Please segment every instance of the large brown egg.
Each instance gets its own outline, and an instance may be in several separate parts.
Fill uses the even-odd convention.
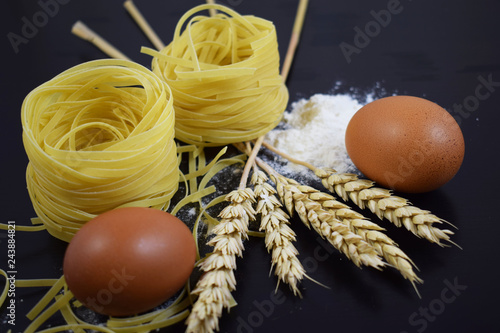
[[[438,188],[451,180],[458,171],[464,158],[464,140],[460,127],[451,115],[444,109],[438,105],[425,99],[411,96],[392,96],[373,101],[361,108],[351,119],[346,130],[345,142],[347,151],[355,166],[367,177],[385,187],[403,192],[418,193],[430,191]]]
[[[77,299],[86,306],[99,313],[114,316],[127,316],[147,311],[163,303],[175,294],[186,282],[194,268],[196,253],[196,248],[193,236],[187,226],[173,215],[160,210],[150,208],[128,207],[109,211],[98,216],[83,226],[72,239],[65,253],[63,269],[67,285]]]

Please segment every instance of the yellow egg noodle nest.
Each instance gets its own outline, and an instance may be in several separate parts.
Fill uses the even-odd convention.
[[[175,30],[173,42],[159,52],[145,47],[142,51],[154,56],[151,70],[170,86],[174,95],[174,105],[176,117],[176,137],[184,142],[208,146],[216,146],[255,139],[271,130],[279,123],[288,101],[288,91],[279,72],[279,57],[275,27],[272,22],[253,16],[241,16],[230,9],[207,5],[197,7],[187,12],[180,20]],[[200,10],[201,9],[217,8],[231,15],[219,14],[212,17],[198,16],[188,19]],[[183,24],[187,24],[186,30],[181,33]]]
[[[30,196],[39,220],[53,236],[68,242],[82,225],[99,214],[120,206],[149,206],[162,209],[178,188],[177,156],[174,139],[174,118],[173,101],[169,87],[144,67],[125,60],[98,60],[79,65],[64,72],[32,91],[26,98],[22,107],[23,140],[29,160],[26,177]]]

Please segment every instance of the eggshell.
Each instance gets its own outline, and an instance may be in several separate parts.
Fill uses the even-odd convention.
[[[86,306],[99,313],[114,316],[127,316],[147,311],[163,303],[183,287],[193,270],[196,256],[196,248],[193,236],[187,226],[176,217],[163,211],[151,208],[128,207],[115,209],[102,214],[85,224],[75,235],[68,246],[64,257],[63,270],[67,285],[77,299]]]
[[[373,180],[382,186],[403,192],[418,193],[430,191],[440,187],[452,179],[459,169],[463,161],[465,149],[464,140],[460,127],[451,115],[444,109],[438,105],[423,98],[408,96],[392,96],[376,100],[362,107],[351,119],[346,130],[345,142],[347,151],[355,166],[368,178]]]

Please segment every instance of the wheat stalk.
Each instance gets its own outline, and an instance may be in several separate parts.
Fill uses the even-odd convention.
[[[248,239],[248,228],[250,220],[254,220],[256,213],[252,205],[256,202],[254,191],[246,186],[250,170],[253,165],[263,139],[258,139],[253,149],[248,149],[249,157],[243,171],[238,189],[229,193],[224,199],[230,203],[219,214],[221,220],[212,230],[215,235],[206,245],[213,246],[213,251],[199,266],[204,273],[197,283],[192,293],[198,297],[186,322],[187,328],[186,333],[211,333],[219,329],[219,321],[224,307],[230,308],[232,299],[231,293],[236,287],[234,272],[236,268],[236,255],[242,257],[244,248],[243,241]]]
[[[126,0],[124,3],[124,7],[129,13],[141,29],[151,42],[158,50],[162,50],[165,46],[165,45],[147,21],[139,10],[135,5],[132,0]]]
[[[243,240],[248,239],[248,228],[250,220],[254,220],[256,212],[253,207],[255,201],[255,195],[252,189],[246,186],[250,170],[255,163],[255,159],[263,141],[263,137],[258,139],[252,150],[248,145],[247,153],[249,157],[243,170],[238,189],[229,193],[224,199],[230,203],[219,214],[221,220],[212,230],[215,235],[206,245],[213,246],[213,252],[200,264],[200,268],[204,273],[197,283],[192,293],[198,297],[189,316],[186,321],[186,333],[211,333],[219,329],[219,321],[224,307],[230,308],[232,299],[231,293],[236,287],[234,272],[236,268],[236,255],[242,257],[244,248]]]
[[[418,294],[416,283],[423,283],[423,280],[418,277],[413,269],[415,265],[408,255],[404,253],[392,239],[384,233],[385,229],[376,224],[368,220],[361,214],[352,210],[348,206],[332,199],[323,202],[323,207],[328,209],[340,220],[350,228],[350,230],[359,235],[367,242],[375,248],[376,252],[386,260],[388,264],[392,266],[398,270],[404,278],[409,280]]]
[[[130,60],[130,59],[98,34],[91,29],[82,22],[77,20],[72,27],[71,32],[82,39],[87,41],[93,44],[102,51],[112,58]]]
[[[383,188],[376,187],[373,181],[365,179],[359,179],[357,175],[346,173],[337,173],[333,170],[316,168],[314,172],[321,180],[323,185],[331,192],[336,193],[345,201],[350,200],[362,209],[367,208],[381,219],[385,218],[394,224],[399,227],[403,226],[418,237],[424,238],[433,243],[443,246],[442,240],[456,245],[449,237],[454,234],[451,230],[437,228],[434,224],[447,222],[428,211],[413,206],[408,200],[398,196],[393,195],[391,191]]]
[[[213,246],[214,250],[199,266],[204,273],[191,293],[199,296],[186,322],[187,326],[186,332],[195,333],[213,332],[220,329],[218,323],[224,307],[229,309],[232,298],[231,293],[236,287],[236,282],[234,274],[236,267],[236,256],[241,257],[244,249],[243,240],[248,238],[248,227],[249,221],[255,219],[255,212],[252,205],[255,201],[253,192],[249,187],[232,191],[225,198],[231,203],[220,212],[221,221],[213,229],[215,236],[206,244]]]
[[[311,225],[320,235],[324,236],[337,248],[342,252],[358,266],[363,265],[371,266],[378,269],[384,265],[379,256],[383,257],[389,265],[397,269],[405,279],[409,280],[420,297],[415,284],[424,282],[415,274],[413,261],[402,251],[392,239],[383,233],[385,229],[368,220],[362,215],[352,210],[346,205],[338,201],[332,196],[307,186],[299,185],[294,181],[278,175],[275,179],[278,183],[278,193],[281,192],[284,199],[290,207],[294,207],[301,219],[307,226]],[[345,244],[338,244],[338,235],[334,237],[327,236],[337,234],[342,234]]]
[[[265,242],[267,250],[272,253],[272,267],[276,267],[274,271],[279,280],[285,283],[289,285],[295,295],[301,295],[297,285],[305,276],[305,270],[297,257],[298,252],[293,243],[296,239],[296,234],[289,226],[289,217],[281,208],[281,204],[275,195],[277,192],[267,181],[268,179],[265,173],[255,168],[251,181],[254,185],[254,192],[257,199],[257,204],[256,213],[261,214],[261,218],[260,231],[265,231]]]
[[[418,277],[413,269],[415,266],[413,262],[397,245],[390,237],[382,232],[386,230],[375,223],[368,220],[361,214],[350,209],[350,207],[338,201],[332,196],[319,192],[311,192],[310,198],[321,204],[322,208],[328,211],[340,221],[348,227],[351,231],[360,236],[366,242],[373,246],[378,255],[382,256],[388,263],[399,271],[403,277],[409,280],[415,288],[415,284],[424,282]]]
[[[350,230],[351,229],[340,221],[328,210],[324,209],[320,201],[324,199],[331,198],[331,196],[308,186],[301,185],[293,179],[286,178],[278,173],[259,158],[256,158],[257,163],[267,172],[271,179],[276,185],[277,191],[290,214],[295,211],[303,222],[308,228],[312,228],[320,235],[325,238],[337,249],[344,254],[359,267],[363,265],[381,269],[384,265],[383,261],[372,246]]]

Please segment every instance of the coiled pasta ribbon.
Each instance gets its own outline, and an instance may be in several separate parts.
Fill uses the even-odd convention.
[[[32,91],[25,99],[22,106],[23,141],[29,160],[26,175],[28,190],[35,212],[50,234],[68,242],[82,225],[100,213],[122,206],[143,206],[159,208],[165,208],[178,188],[179,172],[174,133],[174,116],[172,95],[169,87],[147,68],[127,60],[95,60],[70,68]]]
[[[174,106],[176,114],[176,136],[179,140],[196,145],[215,146],[255,139],[273,129],[279,122],[288,102],[288,91],[279,72],[279,56],[276,31],[272,22],[253,16],[242,16],[227,7],[216,5],[200,5],[190,10],[183,15],[176,26],[173,41],[160,52],[145,48],[141,51],[153,56],[152,70],[171,87],[174,98]],[[206,9],[216,9],[227,14],[220,13],[212,17],[194,15]],[[185,31],[180,32],[185,24]]]

